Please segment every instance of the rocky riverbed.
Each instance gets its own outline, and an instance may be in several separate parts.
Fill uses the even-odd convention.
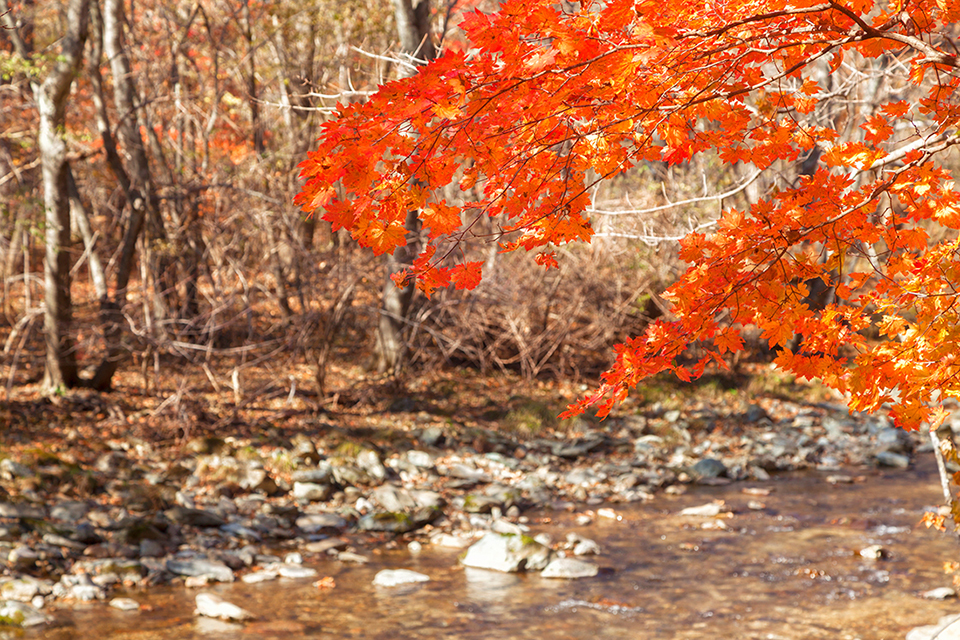
[[[289,440],[212,436],[190,439],[178,448],[163,449],[136,438],[108,440],[89,462],[39,451],[0,460],[0,553],[6,559],[0,583],[0,622],[28,626],[50,622],[49,608],[96,601],[133,612],[141,606],[134,597],[114,598],[114,591],[132,592],[169,583],[199,590],[197,614],[243,621],[250,613],[201,590],[216,583],[239,581],[250,583],[286,578],[324,581],[309,565],[318,556],[346,563],[365,563],[377,550],[407,545],[413,553],[427,546],[462,549],[464,565],[506,571],[542,571],[544,576],[570,579],[596,576],[599,546],[587,537],[529,536],[530,512],[581,510],[580,519],[618,517],[611,504],[658,500],[658,493],[681,494],[694,484],[715,485],[768,478],[778,472],[808,468],[829,469],[828,482],[856,482],[854,468],[868,466],[909,467],[913,454],[931,445],[918,434],[902,432],[879,416],[852,416],[841,405],[808,405],[769,399],[729,414],[698,406],[695,410],[651,408],[645,412],[565,425],[567,431],[529,434],[434,423],[429,415],[411,415],[407,426],[362,437],[335,423],[311,422]],[[416,574],[377,575],[382,584],[418,581]],[[721,514],[724,505],[702,505],[704,517]],[[756,495],[755,508],[762,508],[763,493]]]

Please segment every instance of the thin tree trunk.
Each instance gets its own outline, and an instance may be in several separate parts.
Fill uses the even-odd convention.
[[[412,283],[402,288],[397,287],[390,276],[408,267],[417,253],[417,244],[421,226],[417,210],[410,210],[406,219],[406,245],[387,255],[385,280],[382,289],[381,313],[379,317],[376,350],[378,373],[397,373],[403,366],[406,348],[405,331],[414,291]],[[404,54],[410,56],[409,62],[429,61],[436,57],[436,51],[430,33],[430,0],[421,0],[414,6],[410,0],[393,0],[398,33]],[[401,65],[398,70],[402,78],[412,76],[416,71],[413,66]]]
[[[45,219],[45,263],[44,267],[46,368],[43,387],[48,391],[76,386],[79,381],[72,332],[72,305],[70,293],[70,269],[71,265],[70,244],[70,214],[68,190],[68,168],[64,135],[66,119],[65,111],[71,85],[81,66],[82,54],[87,35],[89,0],[71,0],[68,9],[68,27],[56,65],[42,84],[33,86],[40,116],[38,142],[41,158]]]

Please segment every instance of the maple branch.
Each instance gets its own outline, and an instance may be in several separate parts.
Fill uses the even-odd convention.
[[[610,211],[601,210],[590,208],[587,212],[606,216],[639,215],[652,213],[690,204],[720,200],[726,199],[742,192],[758,179],[763,172],[758,170],[749,179],[733,190],[723,193],[710,196],[698,197],[643,209]]]
[[[941,151],[960,142],[955,131],[952,133],[942,132],[938,134],[930,134],[901,147],[883,158],[877,160],[863,171],[876,170],[894,163],[900,160],[911,152],[918,150],[922,150],[928,155]],[[927,147],[926,144],[939,143],[932,147]]]
[[[905,45],[925,55],[924,62],[955,67],[960,67],[956,55],[946,54],[918,38],[887,30],[895,24],[892,20],[886,29],[878,29],[868,24],[858,15],[847,7],[834,0],[830,0],[830,7],[852,19],[863,32],[864,36],[860,39],[878,38],[892,40]]]

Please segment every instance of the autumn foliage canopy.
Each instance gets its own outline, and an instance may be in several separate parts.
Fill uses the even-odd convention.
[[[960,65],[954,45],[960,5],[956,0],[706,0],[613,0],[584,4],[568,13],[551,0],[508,0],[496,14],[469,13],[461,25],[471,48],[453,46],[413,77],[387,84],[366,102],[342,107],[337,118],[325,124],[317,148],[301,166],[305,182],[297,202],[380,255],[406,243],[406,212],[416,209],[425,231],[418,258],[396,280],[412,279],[427,296],[439,287],[474,288],[481,280],[481,263],[462,261],[459,246],[484,215],[498,221],[502,249],[534,251],[537,265],[556,267],[556,246],[590,241],[593,232],[587,212],[592,186],[646,162],[684,163],[699,153],[764,171],[823,152],[815,170],[764,194],[746,210],[725,210],[708,233],[689,233],[679,248],[689,270],[666,292],[673,316],[650,325],[645,333],[617,347],[616,360],[595,392],[567,410],[572,415],[595,403],[603,415],[645,377],[667,370],[688,381],[745,347],[740,331],[752,325],[777,353],[776,364],[802,377],[815,378],[848,395],[851,409],[873,411],[888,405],[898,424],[908,429],[944,418],[936,400],[960,394],[960,195],[951,175],[960,121]],[[841,137],[837,123],[817,116],[818,105],[832,97],[822,79],[843,65],[866,60],[880,61],[895,89],[891,99],[860,106],[858,135]],[[818,279],[834,289],[832,303],[808,305],[809,284]],[[449,184],[459,185],[460,199],[448,202]],[[687,350],[698,343],[697,358]]]

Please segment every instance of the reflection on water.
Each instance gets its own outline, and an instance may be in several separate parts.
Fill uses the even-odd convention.
[[[97,606],[78,611],[57,611],[61,627],[28,633],[24,637],[230,640],[257,638],[413,638],[579,640],[655,638],[684,639],[705,638],[871,640],[903,638],[907,630],[958,610],[960,603],[922,600],[919,592],[950,583],[942,571],[942,562],[958,555],[955,539],[917,526],[924,508],[937,502],[938,490],[932,464],[922,464],[919,470],[894,473],[864,471],[864,483],[831,486],[819,474],[789,475],[762,484],[772,490],[762,510],[750,510],[742,485],[694,488],[683,496],[661,496],[651,504],[616,508],[623,520],[601,519],[589,526],[576,526],[573,514],[554,514],[547,530],[556,540],[573,531],[599,542],[605,553],[594,560],[605,569],[596,578],[571,582],[457,567],[457,551],[387,552],[365,567],[325,561],[313,566],[336,579],[336,589],[320,591],[307,580],[216,587],[221,596],[261,616],[258,622],[246,627],[193,619],[193,593],[179,588],[132,595],[153,610],[131,614]],[[382,568],[409,568],[432,576],[431,582],[390,589],[372,587],[373,576]],[[682,508],[722,498],[736,515],[720,519],[676,516]],[[858,551],[871,544],[881,544],[889,557],[880,561],[863,558]]]

